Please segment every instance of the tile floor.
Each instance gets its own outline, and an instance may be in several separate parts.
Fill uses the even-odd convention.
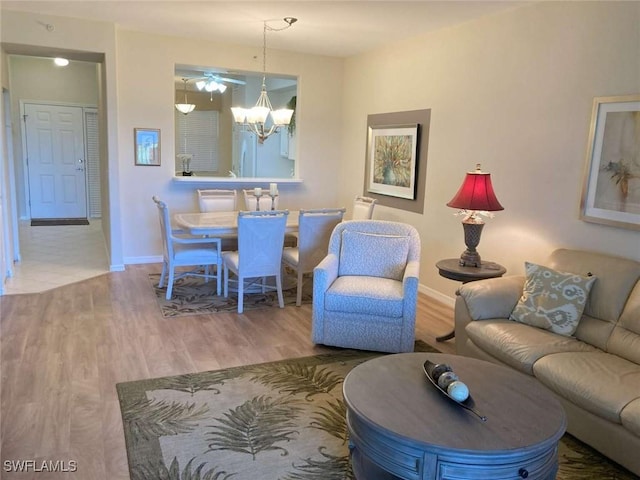
[[[15,264],[15,275],[4,284],[4,294],[35,293],[79,281],[109,272],[109,266],[107,252],[100,220],[95,218],[88,226],[43,226],[33,227],[28,223],[20,223],[21,262]]]

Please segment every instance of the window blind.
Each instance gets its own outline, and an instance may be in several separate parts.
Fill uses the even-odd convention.
[[[218,172],[219,166],[219,142],[218,138],[219,134],[218,122],[219,112],[214,110],[196,110],[186,115],[176,112],[177,137],[176,140],[176,153],[181,153],[192,154],[191,167],[191,171]],[[177,165],[179,169],[183,166]]]

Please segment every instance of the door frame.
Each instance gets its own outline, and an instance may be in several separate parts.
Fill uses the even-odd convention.
[[[82,109],[82,123],[83,139],[86,147],[86,138],[85,109],[92,109],[98,112],[98,106],[94,104],[88,104],[56,101],[36,100],[21,99],[19,102],[20,108],[20,120],[22,151],[22,166],[24,174],[24,197],[27,219],[32,219],[31,210],[29,176],[27,157],[27,143],[25,109],[25,105],[29,104],[34,105],[52,106],[73,107],[77,107]],[[86,161],[85,163],[85,174],[84,178],[85,184],[85,201],[87,213],[87,218],[89,218],[89,207],[88,176],[86,173]]]

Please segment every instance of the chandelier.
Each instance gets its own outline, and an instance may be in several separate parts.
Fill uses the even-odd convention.
[[[195,109],[196,105],[194,104],[189,104],[187,100],[187,85],[188,79],[182,78],[184,85],[184,103],[175,103],[175,107],[177,110],[185,115],[191,112]]]
[[[268,25],[266,20],[263,23],[263,75],[261,92],[256,103],[253,108],[232,107],[231,109],[235,122],[253,133],[257,136],[259,142],[262,143],[272,134],[278,132],[280,127],[289,125],[294,111],[286,108],[274,110],[268,96],[266,88],[266,38],[267,30],[274,31],[282,31],[292,26],[298,19],[291,17],[286,17],[282,20],[288,25],[282,28],[275,28]],[[267,127],[267,120],[271,114],[271,125]]]

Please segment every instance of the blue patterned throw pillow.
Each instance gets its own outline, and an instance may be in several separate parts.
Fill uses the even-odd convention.
[[[511,320],[551,331],[555,333],[567,336],[572,336],[577,328],[586,304],[588,296],[596,277],[587,277],[572,273],[559,272],[546,267],[531,263],[525,262],[526,279],[522,296],[510,316]]]

